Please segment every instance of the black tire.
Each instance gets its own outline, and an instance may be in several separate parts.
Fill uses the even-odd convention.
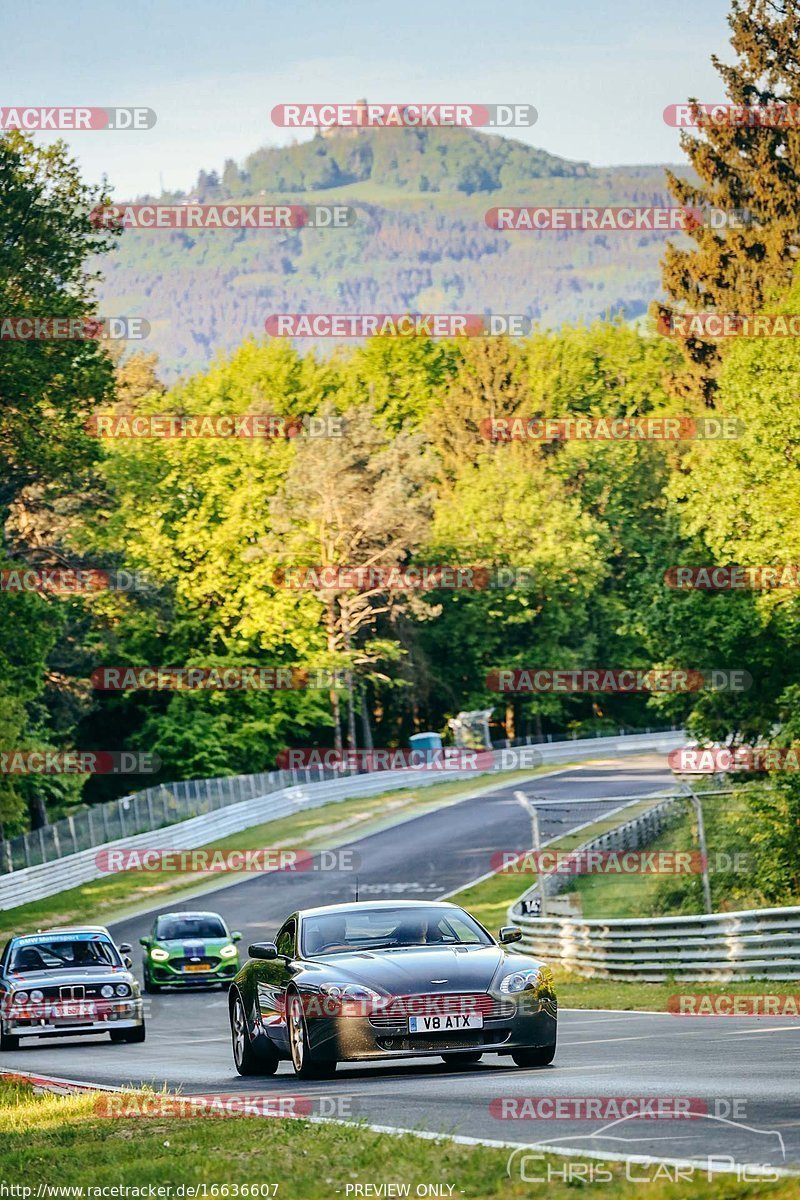
[[[249,1034],[243,1002],[238,991],[231,991],[231,1003],[229,1009],[234,1064],[238,1073],[243,1076],[272,1075],[277,1071],[279,1059],[276,1051],[266,1052],[254,1048]]]
[[[149,976],[145,973],[144,978],[144,989],[147,994],[159,994],[162,990],[161,986],[152,982]]]
[[[444,1062],[450,1066],[455,1067],[473,1065],[479,1062],[482,1057],[482,1052],[478,1051],[473,1052],[445,1053],[441,1056]]]
[[[287,996],[287,1020],[292,1066],[298,1078],[305,1079],[320,1079],[329,1078],[334,1075],[337,1065],[335,1057],[322,1058],[312,1052],[310,1047],[307,1026],[300,995],[295,991]]]
[[[519,1068],[533,1068],[547,1066],[552,1062],[556,1051],[556,1042],[544,1047],[528,1048],[512,1052],[512,1059]]]
[[[20,1041],[19,1037],[6,1034],[3,1029],[1,1021],[0,1024],[0,1051],[8,1052],[19,1050]]]
[[[130,1029],[110,1030],[110,1038],[113,1043],[119,1043],[138,1044],[143,1043],[146,1039],[146,1027],[144,1022],[139,1026]]]

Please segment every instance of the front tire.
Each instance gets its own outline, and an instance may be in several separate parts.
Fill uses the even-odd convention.
[[[130,1029],[110,1031],[110,1038],[113,1043],[118,1043],[139,1044],[144,1042],[146,1038],[146,1027],[144,1021],[141,1025]]]
[[[237,990],[230,1007],[231,1034],[234,1063],[237,1071],[241,1076],[271,1075],[276,1073],[278,1065],[278,1056],[274,1048],[271,1052],[257,1051],[254,1047],[249,1034],[244,1006],[241,996]]]
[[[336,1072],[337,1062],[335,1058],[320,1058],[314,1055],[309,1042],[308,1031],[300,995],[295,992],[287,997],[287,1021],[292,1064],[296,1075],[302,1079],[318,1079],[331,1077]]]
[[[144,989],[147,994],[159,994],[162,990],[161,986],[153,983],[149,976],[145,972],[144,979]]]
[[[482,1057],[482,1052],[476,1051],[477,1052],[459,1053],[445,1053],[441,1056],[444,1062],[448,1065],[454,1067],[473,1065],[479,1062]]]
[[[15,1051],[19,1050],[20,1040],[18,1036],[9,1035],[4,1032],[1,1021],[0,1024],[0,1051]]]
[[[555,1041],[548,1046],[522,1049],[512,1052],[512,1059],[519,1068],[533,1068],[547,1066],[552,1062],[556,1051],[556,1045]]]

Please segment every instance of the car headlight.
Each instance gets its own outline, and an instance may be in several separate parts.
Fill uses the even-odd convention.
[[[155,947],[150,950],[150,955],[153,960],[159,962],[166,962],[170,957],[167,951],[159,947]]]
[[[324,984],[319,988],[322,993],[331,997],[344,1000],[368,1000],[372,1002],[381,1001],[381,996],[371,988],[356,984]]]
[[[539,977],[539,968],[529,968],[514,972],[506,976],[500,983],[500,989],[501,993],[512,994],[526,990],[535,988]]]
[[[30,992],[30,999],[32,1003],[42,1003],[44,999],[44,994],[40,989],[36,989]]]
[[[102,986],[101,991],[101,997],[108,999],[114,997],[114,989],[113,985],[107,984]]]
[[[29,997],[27,992],[23,991],[20,991],[13,994],[11,998],[12,1004],[25,1005],[28,1001]]]
[[[221,948],[220,953],[221,958],[233,958],[238,954],[237,947],[232,943]]]
[[[129,985],[125,984],[118,984],[115,990],[117,996],[121,997],[125,997],[129,995],[131,991]]]

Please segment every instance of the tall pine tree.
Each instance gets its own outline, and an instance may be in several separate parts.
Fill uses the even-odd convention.
[[[681,206],[747,211],[750,215],[745,225],[718,230],[702,225],[688,233],[696,245],[686,250],[669,244],[663,262],[663,283],[670,302],[657,306],[662,320],[672,311],[753,313],[790,288],[800,237],[800,107],[792,115],[797,123],[704,124],[697,134],[682,132],[681,143],[700,182],[683,179],[668,171],[668,188]],[[729,21],[738,62],[728,67],[714,55],[711,60],[722,78],[731,104],[748,108],[800,105],[800,7],[797,0],[733,0]],[[682,341],[686,369],[674,380],[676,395],[713,408],[720,357],[719,342],[695,338]]]

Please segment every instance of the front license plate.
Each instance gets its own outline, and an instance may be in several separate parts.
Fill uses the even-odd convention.
[[[206,973],[209,969],[205,964],[186,964],[183,968],[184,973]]]
[[[96,1018],[96,1007],[93,1001],[78,1001],[63,1001],[54,1007],[52,1015],[57,1019],[75,1019],[87,1021]]]
[[[483,1015],[479,1013],[471,1013],[467,1014],[454,1014],[423,1016],[409,1016],[409,1033],[448,1032],[483,1028]]]

